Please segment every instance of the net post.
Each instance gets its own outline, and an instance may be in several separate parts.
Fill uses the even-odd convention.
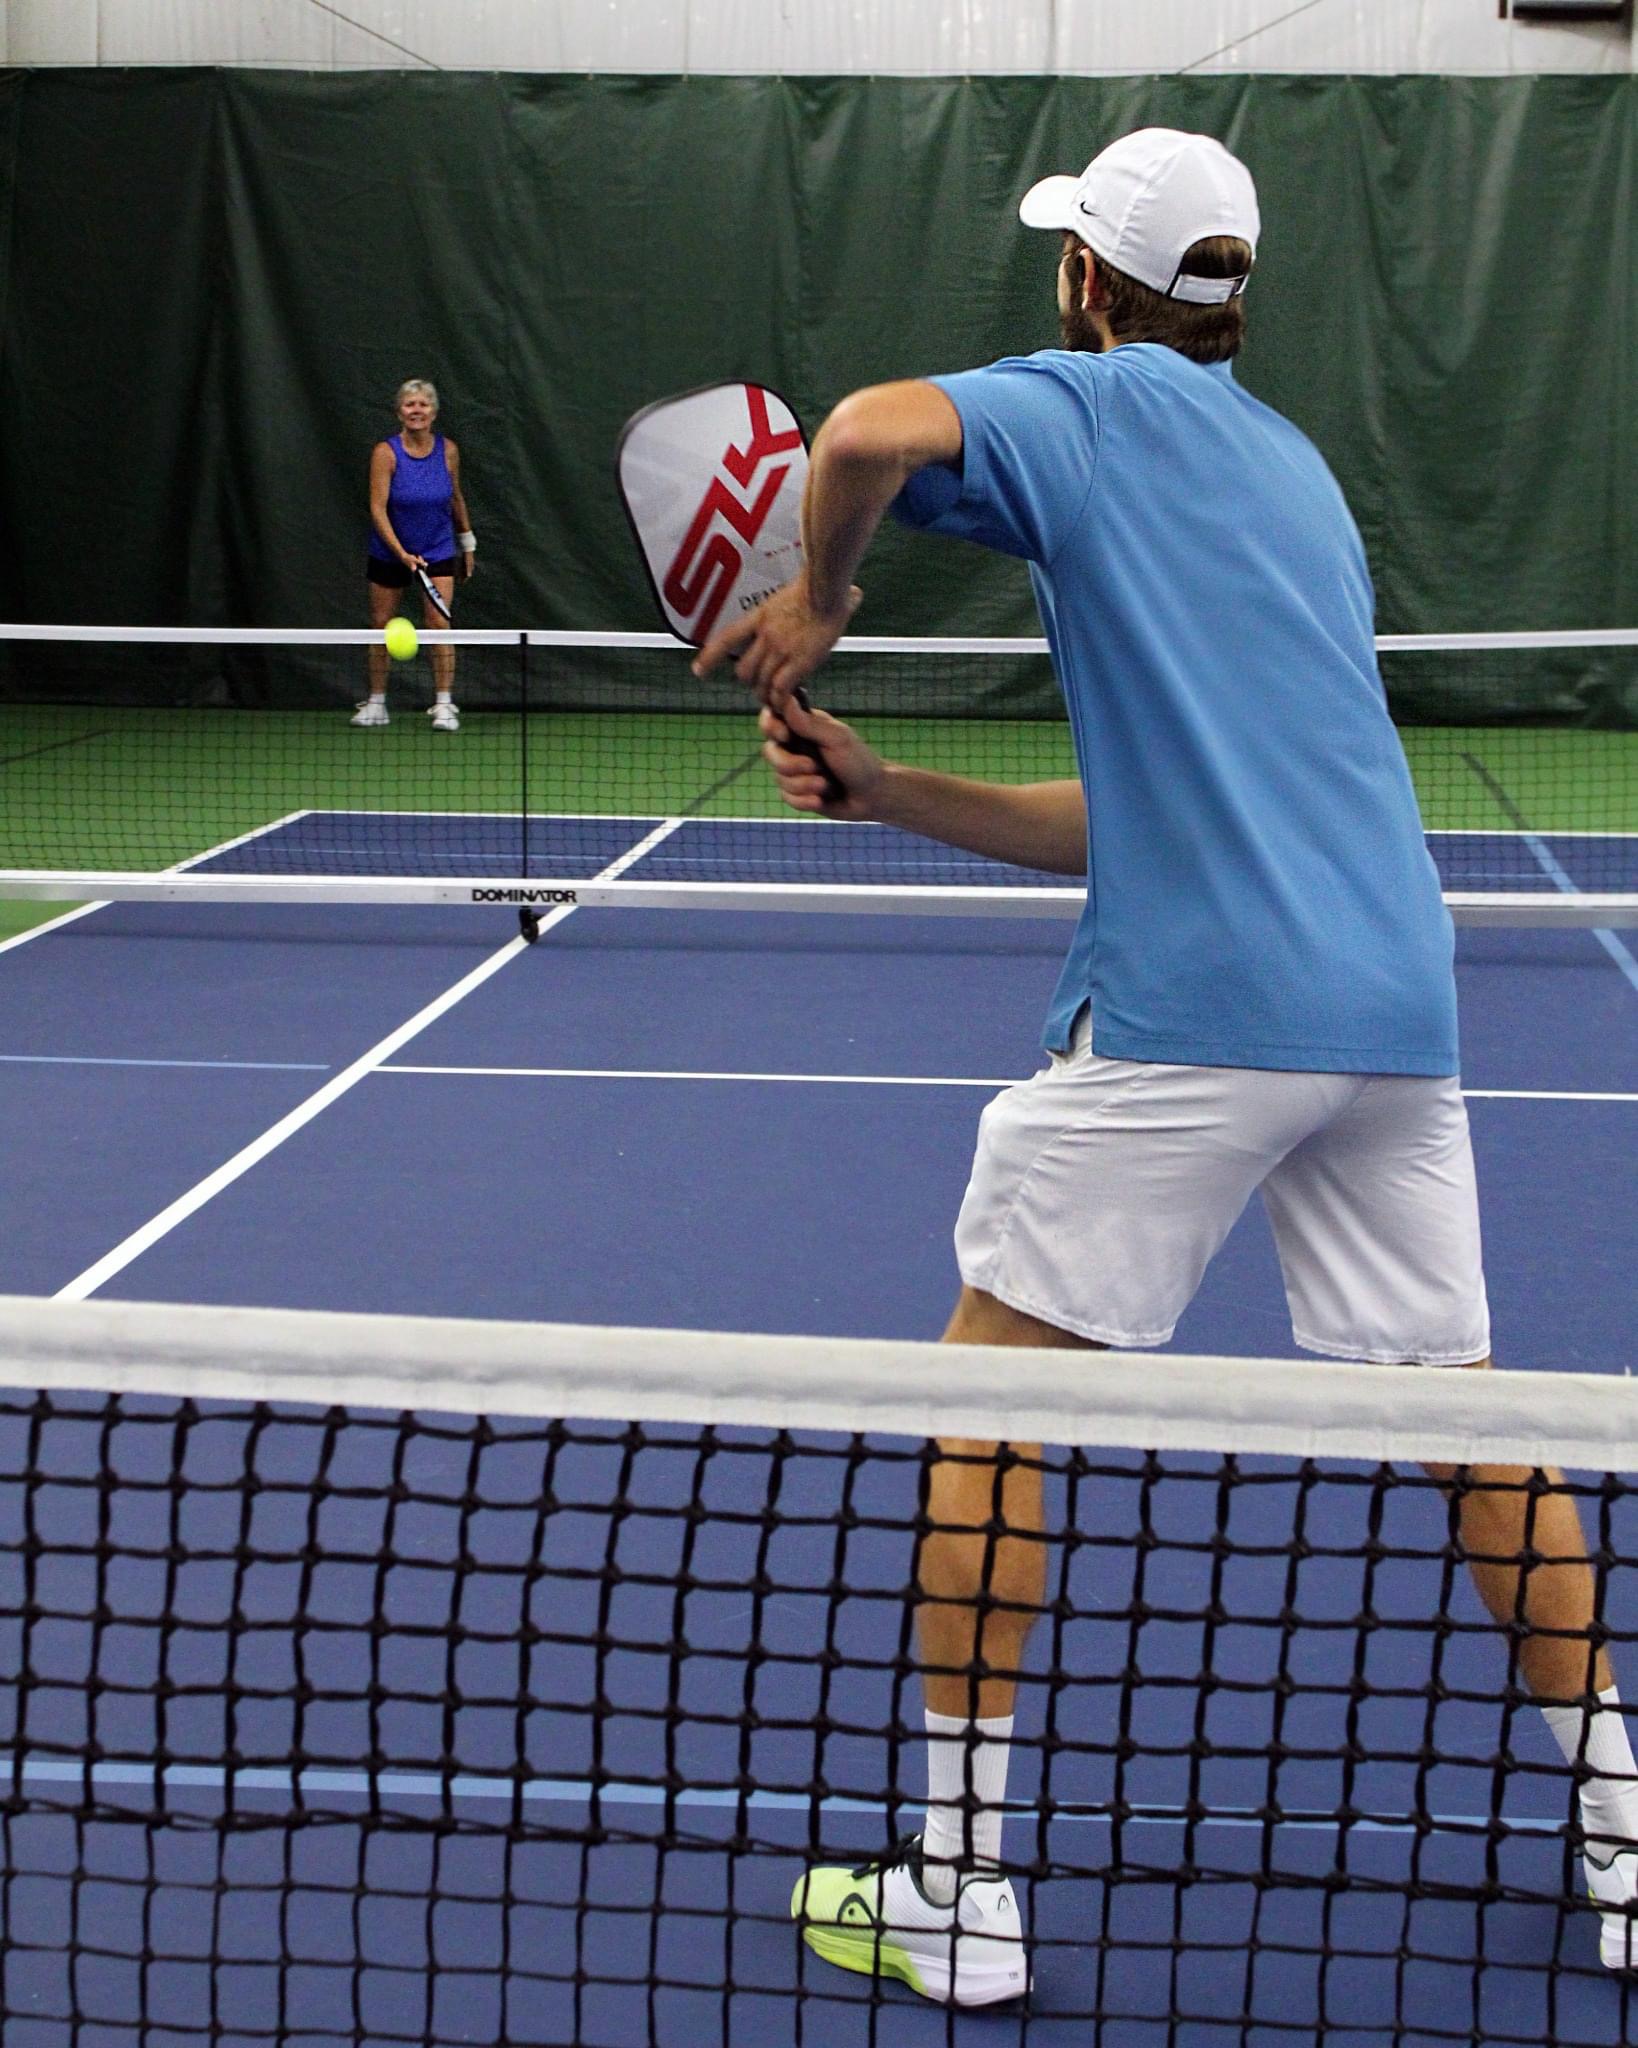
[[[527,630],[520,630],[517,637],[518,651],[519,769],[519,875],[526,878],[530,875],[529,856],[529,780],[528,729],[529,707],[529,636]],[[531,945],[538,941],[541,922],[539,912],[530,906],[521,906],[518,913],[520,934]]]
[[[528,733],[529,689],[529,648],[527,631],[519,630],[518,637],[519,757],[520,796],[520,875],[526,877],[530,874],[528,839],[529,834]]]

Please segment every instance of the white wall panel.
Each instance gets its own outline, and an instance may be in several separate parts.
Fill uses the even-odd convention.
[[[563,50],[562,68],[577,71],[644,72],[672,73],[710,68],[699,64],[690,47],[691,22],[688,0],[550,0],[560,19]],[[829,0],[820,0],[827,12]]]
[[[97,62],[98,0],[54,0],[54,4],[42,4],[42,0],[13,0],[8,16],[8,61],[16,65],[93,64]]]
[[[1498,20],[1496,0],[1189,0],[0,0],[0,55],[15,64],[233,64],[325,68],[414,66],[557,71],[902,74],[1259,72],[1437,72],[1628,71],[1638,62],[1630,29],[1598,22],[1550,27]]]
[[[1252,19],[1244,29],[1237,29],[1229,47],[1199,67],[1202,71],[1321,72],[1396,72],[1414,70],[1417,38],[1426,15],[1428,0],[1322,0],[1322,4],[1282,21],[1276,17],[1291,10],[1251,7]],[[1492,32],[1498,28],[1495,0],[1476,0]],[[1486,62],[1493,36],[1472,41],[1474,63]],[[1471,9],[1475,0],[1441,0],[1448,7]]]
[[[294,68],[310,65],[319,69],[392,68],[412,62],[390,41],[357,27],[328,10],[308,4],[294,5],[291,0],[257,0],[255,17],[243,5],[237,10],[240,24],[240,51],[234,63],[282,68],[283,51],[321,49],[325,54],[302,58]],[[369,23],[396,11],[378,4],[356,9],[349,0],[340,0],[342,13]]]
[[[1509,25],[1510,69],[1516,72],[1616,72],[1638,70],[1638,42],[1630,29],[1614,23],[1585,22],[1555,26],[1514,22]],[[1435,60],[1426,67],[1435,70],[1446,68]]]
[[[376,54],[361,61],[374,64],[427,62],[445,69],[679,73],[689,69],[687,0],[344,0],[346,14],[376,33]],[[310,4],[310,0],[282,0],[282,5]]]
[[[1049,68],[1056,0],[872,0],[704,0],[690,0],[690,66],[701,72],[947,74],[1041,73]]]
[[[377,16],[391,17],[392,9],[372,7],[357,10],[348,6],[349,14],[358,13],[361,19],[374,24],[381,32],[374,32],[371,27],[354,27],[350,21],[333,20],[330,25],[333,53],[327,69],[420,68],[417,57],[403,53],[390,29],[374,22]],[[239,61],[247,63],[261,61],[248,50]],[[280,0],[288,10],[292,0]]]
[[[1552,27],[1500,20],[1495,0],[1316,0],[1306,7],[1283,0],[1058,0],[1051,63],[1056,72],[1094,74],[1205,71],[1505,74],[1509,72],[1627,70],[1634,64],[1633,36],[1620,25],[1589,23]]]
[[[687,0],[335,0],[354,27],[319,12],[311,0],[259,0],[260,5],[287,18],[304,14],[331,24],[337,66],[381,67],[430,65],[446,69],[680,73],[692,67],[688,56],[689,14]],[[242,62],[263,61],[253,43],[251,22],[242,18]],[[149,5],[152,0],[124,0],[124,4]],[[183,0],[183,4],[208,4],[208,0]]]
[[[311,6],[292,7],[287,0],[234,0],[230,5],[201,5],[199,0],[96,0],[98,62],[113,66],[159,62],[189,65],[230,65],[245,62],[327,68],[334,62],[334,18]],[[22,0],[25,7],[39,4],[39,0]]]
[[[1499,20],[1495,0],[1435,0],[1430,10],[1430,0],[1325,0],[1323,4],[1242,39],[1207,69],[1300,73],[1389,73],[1417,71],[1419,46],[1432,10],[1449,16],[1452,48],[1459,54],[1452,67],[1468,73],[1506,70],[1506,25]]]
[[[1290,10],[1257,0],[1057,0],[1052,64],[1055,71],[1081,74],[1168,73],[1193,65],[1240,38],[1252,37],[1259,26]],[[1224,57],[1208,68],[1224,69],[1230,61]]]

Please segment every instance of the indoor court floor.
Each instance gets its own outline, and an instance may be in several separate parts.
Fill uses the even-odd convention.
[[[1067,928],[1055,921],[558,910],[530,947],[507,909],[124,904],[96,908],[24,934],[0,951],[0,1039],[12,1160],[0,1216],[0,1292],[867,1336],[936,1335],[956,1286],[949,1237],[982,1104],[1028,1070]],[[460,2040],[783,2045],[943,2042],[946,2018],[895,1987],[873,2017],[867,1985],[805,1959],[783,1914],[811,1820],[797,1793],[752,1795],[757,1854],[733,1860],[709,1845],[734,1819],[733,1794],[698,1794],[691,1855],[528,1843],[510,1856],[515,1987],[501,2004],[494,1843],[397,1844],[359,1969],[323,1906],[358,1847],[346,1829],[299,1834],[294,1949],[310,1959],[278,1993],[292,2040],[392,2039],[434,2023]],[[1477,1146],[1499,1361],[1536,1369],[1627,1373],[1638,1090],[1638,970],[1621,935],[1470,929],[1459,940],[1465,1071]],[[1106,2048],[1153,2048],[1170,2000],[1198,2015],[1189,2048],[1285,2042],[1317,2011],[1320,1890],[1207,1886],[1172,1924],[1180,1794],[1174,1762],[1157,1756],[1143,1785],[1132,1879],[1107,1893],[1106,1948],[1078,1946],[1094,1885],[1040,1885],[1034,1923],[1049,1936],[1028,2041],[1085,2041],[1072,2012],[1096,1999],[1132,2017],[1104,2025]],[[1504,2038],[1540,2038],[1541,1966],[1557,1945],[1581,1967],[1556,1990],[1557,2039],[1618,2041],[1622,1992],[1593,1971],[1591,1919],[1547,1906],[1441,1906],[1437,1882],[1419,1903],[1363,1886],[1323,1937],[1361,1954],[1330,1965],[1325,2005],[1409,2043],[1481,2016]],[[702,1787],[733,1773],[747,1647],[784,1649],[756,1678],[790,1722],[807,1716],[805,1602],[699,1593],[688,1635],[712,1651],[687,1678],[704,1710],[690,1772]],[[170,1964],[148,1986],[180,2029],[206,2021],[251,2040],[273,2009],[252,1904],[278,1859],[266,1833],[231,1839],[244,1948],[207,1994],[187,1902],[212,1896],[186,1833],[171,1842]],[[1211,1271],[1175,1342],[1183,1350],[1281,1356],[1293,1350],[1272,1245],[1255,1203]],[[67,1996],[56,1956],[66,1893],[48,1810],[14,1822],[12,1854],[39,1869],[12,1882],[13,1986],[36,1982],[43,2015]],[[569,1827],[586,1807],[592,1670],[565,1648],[542,1695],[541,1797]],[[886,1742],[831,1737],[826,1841],[869,1849],[883,1839]],[[601,1768],[641,1822],[654,1729],[639,1710],[656,1677],[634,1648],[599,1737]],[[1324,1869],[1335,1849],[1335,1769],[1313,1762],[1282,1783],[1291,1871]],[[1510,1794],[1525,1827],[1507,1843],[1523,1889],[1552,1891],[1563,1785],[1549,1769]],[[864,1723],[912,1710],[883,1690],[898,1607],[863,1602],[852,1703]],[[1485,1813],[1489,1790],[1455,1767],[1435,1799],[1455,1817],[1423,1869],[1470,1880],[1484,1851],[1461,1817]],[[1266,1793],[1266,1763],[1221,1781],[1216,1866],[1254,1868],[1262,1831],[1233,1817]],[[574,1453],[590,1560],[616,1500],[613,1457],[588,1444]],[[115,1936],[79,1992],[102,2004],[98,2048],[137,2041],[115,2018],[131,1993]],[[775,1788],[814,1770],[813,1736],[760,1735],[756,1777]],[[1412,1837],[1391,1827],[1352,1836],[1353,1868],[1403,1877]],[[1075,1862],[1105,1823],[1073,1809],[1054,1816],[1047,1853]],[[663,1640],[669,1593],[628,1587],[624,1633]],[[834,1475],[817,1456],[788,1474],[786,1500],[833,1510]],[[1085,1586],[1087,1714],[1096,1714],[1103,1584]],[[817,1594],[832,1567],[821,1529],[785,1565]],[[438,1923],[394,1887],[437,1857]],[[973,2015],[955,2028],[962,2043],[1013,2041],[1018,2018]],[[1254,1693],[1226,1703],[1248,1754],[1268,1740]],[[594,1940],[608,1982],[571,1989],[574,1941]],[[1053,1795],[1094,1809],[1109,1789],[1091,1764]],[[1444,1964],[1396,1962],[1407,1911]],[[1212,1524],[1184,1477],[1168,1481],[1181,1527]],[[1533,1715],[1511,1737],[1525,1762],[1552,1763]],[[47,2048],[55,2021],[18,2021],[7,2048]],[[1409,1785],[1387,1764],[1365,1804],[1404,1803]],[[1488,1647],[1462,1641],[1460,1669],[1483,1694]],[[711,1909],[731,1886],[740,1919],[729,1948]],[[1247,1541],[1290,1504],[1240,1506]],[[558,1624],[572,1638],[587,1582],[566,1586]],[[1359,1595],[1341,1564],[1327,1599],[1348,1614]],[[1180,1671],[1198,1669],[1198,1628],[1175,1647]],[[234,1954],[233,1911],[223,1911],[209,1939]],[[909,1557],[857,1564],[901,1583]],[[1203,1598],[1180,1554],[1179,1603]],[[745,1569],[723,1531],[722,1578]],[[795,2017],[798,1982],[827,1995]],[[1259,1649],[1217,1650],[1254,1672]],[[1097,1510],[1121,1524],[1118,1486]],[[1414,1748],[1415,1727],[1376,1735]]]

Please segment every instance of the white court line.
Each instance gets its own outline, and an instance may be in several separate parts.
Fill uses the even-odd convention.
[[[1463,1089],[1463,1096],[1468,1099],[1507,1099],[1594,1102],[1638,1102],[1638,1093],[1616,1092],[1498,1089]]]
[[[281,1119],[56,1292],[55,1299],[84,1300],[340,1098],[399,1049],[530,946],[521,933],[394,1030]],[[643,857],[665,835],[670,826],[660,828],[625,853],[596,879],[614,879],[622,870]],[[576,906],[567,904],[542,916],[539,929],[542,933],[572,915]]]
[[[0,954],[11,950],[96,911],[110,906],[105,899],[77,905],[0,941]]]
[[[380,1068],[380,1072],[400,1075],[523,1078],[588,1078],[621,1080],[825,1084],[908,1087],[975,1088],[999,1089],[1015,1085],[1023,1076],[1000,1079],[822,1074],[523,1067],[431,1066],[398,1063]]]
[[[471,811],[393,808],[313,807],[294,815],[330,819],[418,818],[456,821],[476,819],[487,822],[517,823],[520,819],[532,823],[546,823],[558,821],[591,822],[612,825],[620,824],[693,822],[685,819],[669,819],[658,809],[637,813],[555,811],[535,813],[489,810]],[[713,819],[708,822],[760,822],[751,820]]]
[[[1425,837],[1435,840],[1471,837],[1506,839],[1540,837],[1555,839],[1623,839],[1638,838],[1638,831],[1586,828],[1550,829],[1536,834],[1524,827],[1497,828],[1493,827],[1471,827],[1467,828],[1427,828]]]
[[[205,850],[163,871],[168,874],[188,872],[203,862],[309,815],[309,810],[300,808]],[[102,899],[73,906],[62,913],[31,927],[0,942],[0,954],[13,949],[94,912],[110,907],[112,899]]]
[[[218,1059],[176,1059],[129,1057],[0,1053],[0,1063],[19,1064],[112,1067],[162,1068],[324,1072],[329,1071],[329,1063],[309,1062],[282,1062]]]
[[[291,813],[291,817],[344,818],[397,818],[505,820],[509,822],[525,817],[530,823],[587,822],[610,824],[646,822],[659,816],[656,811],[633,813],[555,811],[532,813],[368,807],[360,810],[337,805]],[[731,814],[715,812],[687,817],[680,821],[691,825],[809,826],[826,823],[833,831],[838,821],[827,821],[804,814]],[[1531,836],[1524,828],[1473,827],[1469,828],[1428,828],[1423,836],[1433,840],[1472,837],[1507,840]],[[1638,839],[1638,831],[1604,830],[1577,828],[1550,832],[1544,836],[1556,839]],[[844,826],[854,823],[873,824],[882,829],[877,821],[840,821]],[[988,856],[968,855],[971,861],[987,861]]]
[[[284,828],[314,814],[310,807],[304,807],[287,813],[220,843],[167,869],[165,873],[186,873],[219,855]]]
[[[424,1029],[502,967],[528,944],[521,934],[352,1063],[286,1115],[57,1291],[56,1299],[84,1300],[336,1101],[396,1049]]]
[[[1523,836],[1533,856],[1563,894],[1574,897],[1583,893],[1546,844],[1546,835],[1528,831]],[[1614,930],[1600,928],[1592,930],[1592,936],[1634,990],[1638,992],[1638,959]]]
[[[167,1764],[156,1758],[109,1761],[48,1757],[15,1751],[0,1754],[0,1788],[17,1789],[31,1784],[66,1785],[81,1793],[102,1786],[296,1794],[315,1802],[329,1795],[391,1799],[476,1800],[575,1805],[604,1804],[705,1809],[748,1809],[766,1812],[880,1814],[918,1808],[925,1801],[911,1792],[880,1798],[715,1786],[666,1787],[652,1782],[564,1777],[525,1779],[471,1772],[441,1774],[430,1770]],[[1419,1828],[1415,1819],[1366,1814],[1346,1819],[1323,1810],[1285,1809],[1274,1826],[1352,1835],[1367,1833],[1412,1834]],[[1056,1802],[1044,1815],[1049,1825],[1110,1825],[1114,1816],[1103,1801]],[[1199,1828],[1267,1826],[1270,1818],[1262,1808],[1220,1805],[1194,1823]],[[1191,1816],[1186,1806],[1149,1803],[1125,1811],[1122,1824],[1181,1827]],[[1545,1816],[1509,1815],[1506,1824],[1511,1832],[1562,1838],[1566,1824]],[[1493,1817],[1484,1814],[1440,1812],[1427,1816],[1435,1826],[1482,1835]],[[1036,1819],[1041,1811],[1035,1802],[1015,1799],[1000,1802],[1008,1817]]]
[[[558,1078],[666,1081],[695,1081],[996,1089],[1011,1087],[1026,1077],[950,1077],[785,1073],[697,1070],[651,1070],[500,1066],[459,1066],[396,1063],[380,1065],[380,1073],[397,1075],[514,1078]],[[1601,1102],[1638,1102],[1638,1093],[1499,1089],[1464,1089],[1468,1099],[1510,1099]]]

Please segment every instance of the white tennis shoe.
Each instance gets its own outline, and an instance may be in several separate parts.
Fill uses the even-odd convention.
[[[811,1868],[797,1881],[790,1908],[808,1946],[826,1961],[866,1975],[897,1977],[927,1999],[963,2007],[984,2006],[1027,1996],[1030,1974],[1018,1906],[1009,1880],[964,1877],[953,1902],[945,1906],[930,1899],[921,1883],[921,1838],[913,1836],[876,1862]]]
[[[1612,1970],[1627,1971],[1638,1970],[1638,1850],[1618,1851],[1600,1863],[1590,1846],[1583,1851],[1583,1866],[1589,1897],[1600,1910],[1601,1922],[1600,1954],[1603,1964]]]
[[[391,722],[385,700],[371,697],[359,703],[350,722],[354,727],[385,727]]]
[[[443,732],[457,732],[460,728],[458,708],[451,702],[436,702],[429,710],[428,714],[433,730]]]

